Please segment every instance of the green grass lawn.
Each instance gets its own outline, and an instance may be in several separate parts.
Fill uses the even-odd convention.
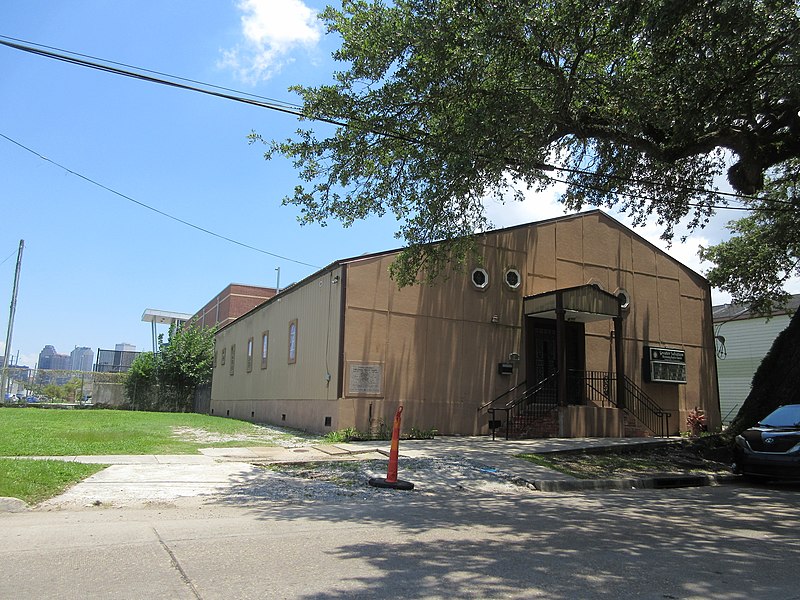
[[[36,503],[59,494],[71,485],[93,474],[102,469],[104,465],[74,463],[50,460],[34,460],[0,459],[0,497],[9,497],[18,498],[30,504]]]
[[[210,444],[176,439],[172,427],[189,427],[224,434],[258,433],[258,429],[253,424],[233,419],[188,413],[159,413],[112,410],[50,410],[27,408],[0,408],[0,456],[51,456],[125,454],[191,454]],[[243,446],[255,443],[239,441],[234,445]],[[259,445],[269,445],[262,441]]]
[[[112,410],[67,410],[24,408],[0,408],[0,457],[141,454],[195,454],[199,448],[209,446],[228,446],[269,445],[274,442],[263,436],[263,430],[250,423],[233,419],[188,413],[159,413]],[[48,460],[22,460],[10,458],[0,458],[0,496],[19,498],[29,503],[36,503],[56,495],[71,485],[101,470],[104,466]],[[175,427],[185,427],[217,434],[240,434],[260,436],[260,439],[210,443],[180,440],[174,433]],[[293,437],[287,431],[285,437]]]

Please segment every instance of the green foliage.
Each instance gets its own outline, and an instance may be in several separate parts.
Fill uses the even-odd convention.
[[[157,384],[156,365],[156,360],[155,355],[151,352],[142,352],[133,361],[127,373],[124,384],[127,398],[131,404],[138,407],[143,404],[143,399],[149,399],[152,391]]]
[[[716,264],[708,275],[710,283],[731,293],[733,302],[746,306],[754,312],[769,315],[774,308],[785,305],[789,298],[783,287],[788,279],[800,275],[800,159],[794,158],[775,170],[767,179],[767,186],[762,198],[746,202],[754,210],[750,215],[728,224],[732,234],[729,239],[701,251],[701,257]],[[754,375],[751,390],[733,421],[724,434],[729,440],[782,404],[800,401],[800,371],[797,367],[800,356],[800,320],[796,312],[787,328],[778,336]]]
[[[79,400],[79,395],[83,384],[80,378],[74,377],[64,384],[50,383],[42,385],[31,384],[29,387],[38,394],[55,401],[68,402],[75,402]]]
[[[169,342],[161,347],[158,366],[158,378],[161,383],[182,389],[194,390],[197,386],[210,383],[212,378],[212,370],[214,339],[214,329],[200,326],[192,323],[179,328],[171,327],[170,332]]]
[[[214,340],[214,329],[201,327],[191,323],[179,328],[171,327],[169,341],[165,345],[161,337],[160,351],[157,355],[147,351],[139,355],[132,364],[125,382],[125,388],[129,407],[138,410],[163,410],[177,412],[186,412],[192,409],[196,387],[211,383]]]
[[[734,302],[749,306],[753,311],[768,314],[770,310],[785,303],[789,296],[783,290],[784,283],[791,277],[800,275],[800,159],[793,159],[785,163],[768,178],[763,198],[746,203],[754,210],[751,214],[728,225],[732,235],[728,240],[702,250],[701,257],[716,264],[707,276],[711,284],[731,293]]]
[[[50,383],[40,387],[41,392],[45,397],[54,399],[59,400],[63,400],[64,391],[61,386],[54,383]]]
[[[420,429],[412,426],[407,439],[434,439],[436,434],[439,432],[435,428],[429,429]]]
[[[121,454],[192,454],[209,443],[180,440],[175,434],[174,428],[185,427],[223,434],[259,434],[259,429],[253,424],[233,419],[188,413],[176,414],[155,412],[107,410],[43,410],[28,408],[18,410],[0,409],[0,456],[55,456]],[[236,441],[237,445],[268,445],[262,438],[255,442]]]
[[[356,428],[352,427],[330,432],[324,436],[324,440],[329,443],[344,443],[354,441],[379,440],[391,440],[392,435],[392,431],[381,421],[378,428],[372,432],[364,432],[360,431]],[[412,426],[408,434],[402,435],[403,439],[434,439],[438,429],[422,429]]]
[[[0,497],[7,497],[18,498],[30,504],[39,502],[63,492],[67,487],[103,469],[106,465],[85,464],[52,460],[34,460],[0,459]]]
[[[735,160],[726,175],[736,191],[749,195],[763,188],[765,172],[800,155],[800,19],[797,0],[701,0],[695,3],[654,0],[613,2],[509,0],[465,2],[461,0],[398,0],[393,3],[344,0],[340,10],[328,7],[322,15],[330,32],[341,36],[342,46],[333,56],[346,66],[329,86],[293,88],[302,96],[307,117],[335,122],[335,131],[326,137],[301,129],[293,139],[269,142],[268,159],[278,154],[291,159],[305,183],[283,202],[300,207],[302,223],[340,220],[345,226],[371,215],[393,214],[400,224],[398,234],[410,245],[392,269],[400,285],[431,278],[471,255],[473,233],[489,227],[483,212],[483,200],[521,198],[520,188],[543,189],[562,179],[570,185],[562,200],[572,209],[587,205],[618,206],[639,222],[654,214],[671,239],[675,222],[690,216],[690,226],[702,225],[721,199],[712,192],[715,177],[725,172],[727,154]]]
[[[366,439],[356,428],[351,427],[340,430],[332,431],[328,433],[324,436],[324,440],[329,443],[344,443],[352,441],[356,441]]]

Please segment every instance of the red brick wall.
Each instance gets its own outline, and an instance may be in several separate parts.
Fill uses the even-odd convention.
[[[276,294],[276,290],[272,288],[234,284],[230,284],[193,316],[191,320],[209,327],[216,325],[225,325],[251,310]]]

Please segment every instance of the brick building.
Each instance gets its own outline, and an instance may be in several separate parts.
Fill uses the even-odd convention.
[[[273,288],[231,283],[227,286],[201,309],[191,317],[190,321],[204,327],[223,327],[277,294],[277,290]]]

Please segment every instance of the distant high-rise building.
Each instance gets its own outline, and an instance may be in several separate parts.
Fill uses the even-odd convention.
[[[53,345],[46,345],[40,353],[39,356],[39,369],[44,370],[69,370],[71,365],[71,359],[69,355],[57,353]]]
[[[136,346],[131,344],[125,343],[120,343],[115,345],[115,350],[119,352],[136,352]]]
[[[53,356],[58,355],[53,345],[46,345],[40,353],[39,356],[38,365],[40,369],[52,369],[52,360]]]
[[[92,371],[94,359],[94,351],[87,347],[77,347],[70,353],[71,364],[70,369],[76,371]]]

